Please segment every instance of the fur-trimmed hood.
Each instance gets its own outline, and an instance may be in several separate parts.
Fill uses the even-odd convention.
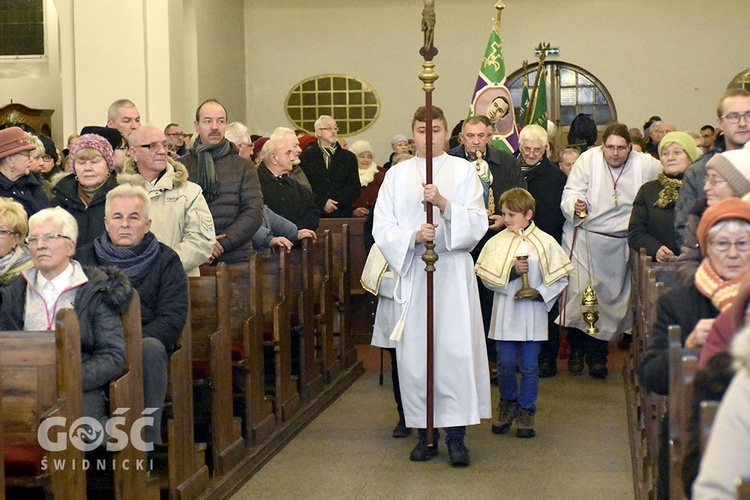
[[[164,175],[170,175],[170,171],[169,166],[171,166],[173,174],[172,176],[173,188],[180,188],[184,186],[188,179],[188,172],[185,166],[181,163],[167,156],[166,158],[167,162],[167,173]],[[122,171],[125,174],[138,175],[137,165],[130,156],[125,162]]]
[[[133,289],[129,279],[125,273],[117,267],[111,266],[84,266],[83,270],[90,282],[92,293],[103,292],[103,298],[105,303],[114,311],[120,314],[126,311],[133,293]]]

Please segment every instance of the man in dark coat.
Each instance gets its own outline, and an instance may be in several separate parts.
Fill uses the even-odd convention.
[[[168,246],[159,242],[150,230],[151,222],[149,217],[150,197],[143,187],[125,184],[112,190],[107,197],[105,212],[106,231],[92,243],[79,249],[76,254],[78,261],[87,265],[112,266],[120,269],[127,275],[140,297],[142,318],[144,395],[145,408],[157,408],[151,415],[154,419],[154,424],[145,428],[146,443],[161,444],[161,416],[167,388],[168,357],[186,322],[188,309],[188,297],[187,278],[179,256]]]
[[[492,177],[491,188],[495,202],[494,214],[489,216],[490,224],[487,232],[471,253],[475,262],[487,241],[499,231],[504,228],[500,214],[501,208],[498,202],[502,194],[509,189],[516,187],[527,188],[526,183],[513,155],[497,150],[489,145],[490,135],[487,131],[493,126],[485,115],[478,115],[464,121],[459,136],[461,145],[448,151],[450,155],[465,159],[473,163],[477,160],[477,151],[481,152],[483,161],[487,162]],[[482,285],[477,277],[485,333],[489,331],[494,293]],[[487,349],[490,362],[490,366],[494,368],[495,360],[494,341],[487,340]],[[496,382],[496,377],[492,376],[491,380]]]
[[[336,122],[332,117],[324,115],[318,118],[315,123],[315,132],[317,139],[317,146],[313,145],[304,150],[300,156],[300,166],[306,175],[312,187],[313,199],[320,210],[322,217],[341,218],[352,217],[353,210],[352,203],[359,195],[361,190],[359,178],[357,158],[354,154],[343,148],[337,143],[338,128]]]
[[[560,243],[565,219],[560,206],[563,190],[567,181],[567,176],[547,158],[548,135],[545,129],[538,125],[527,125],[519,134],[519,148],[518,165],[523,174],[528,186],[528,190],[536,200],[536,209],[533,220],[537,226]],[[548,340],[542,343],[539,362],[539,376],[543,378],[554,376],[557,372],[556,359],[559,352],[559,327],[555,322],[559,312],[557,301],[548,314]]]
[[[224,137],[227,118],[226,108],[216,100],[210,99],[201,104],[196,111],[195,129],[199,136],[194,142],[188,153],[177,160],[187,168],[191,180],[201,186],[213,218],[217,240],[209,263],[226,262],[230,264],[246,262],[252,252],[252,237],[262,224],[263,210],[263,198],[256,169],[250,160],[239,155],[235,146]]]
[[[264,146],[261,152],[262,161],[258,167],[258,175],[265,203],[274,213],[281,216],[295,224],[298,229],[309,229],[315,231],[319,224],[320,210],[314,202],[312,194],[297,181],[289,175],[292,171],[296,145],[287,138],[270,139]]]

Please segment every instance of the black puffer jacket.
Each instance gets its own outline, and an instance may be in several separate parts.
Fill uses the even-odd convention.
[[[256,169],[251,161],[241,156],[233,149],[229,154],[214,162],[215,168],[219,181],[219,197],[208,203],[214,222],[217,239],[225,251],[214,263],[227,262],[228,264],[246,262],[252,252],[252,237],[262,224],[263,216],[263,197]],[[190,152],[177,160],[187,168],[190,179],[199,179],[198,157]],[[223,234],[227,237],[219,239],[218,236]]]
[[[104,223],[106,194],[118,185],[114,171],[99,190],[87,207],[78,195],[78,183],[74,175],[70,174],[60,179],[58,183],[52,188],[52,196],[51,207],[60,206],[73,215],[78,225],[79,232],[77,242],[77,247],[93,242],[95,238],[102,234],[105,230]]]

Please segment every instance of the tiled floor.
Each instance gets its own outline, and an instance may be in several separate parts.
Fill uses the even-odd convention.
[[[537,438],[517,439],[514,430],[503,436],[492,435],[489,420],[467,430],[467,445],[471,451],[471,466],[461,469],[452,468],[448,463],[447,451],[441,441],[439,455],[427,463],[411,463],[407,457],[416,440],[415,435],[405,439],[394,439],[389,435],[397,420],[388,373],[383,386],[378,385],[378,350],[364,345],[358,351],[367,371],[351,388],[304,430],[241,489],[233,498],[296,499],[423,499],[491,499],[634,499],[622,374],[622,352],[613,351],[610,361],[610,377],[605,381],[593,379],[587,375],[571,376],[563,367],[557,377],[541,380],[536,426]],[[493,385],[493,402],[499,397]],[[389,368],[389,357],[385,354],[385,366]]]

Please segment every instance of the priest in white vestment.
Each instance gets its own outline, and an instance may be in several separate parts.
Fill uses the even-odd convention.
[[[425,250],[424,241],[434,240],[439,257],[434,274],[434,427],[446,429],[446,442],[452,465],[468,465],[469,455],[464,443],[465,425],[480,424],[480,418],[491,418],[489,370],[476,280],[470,251],[488,230],[488,217],[483,201],[483,190],[473,165],[465,160],[444,154],[443,148],[448,134],[446,121],[440,109],[433,107],[433,145],[426,146],[425,108],[417,109],[412,126],[418,157],[401,162],[390,169],[380,190],[374,214],[373,237],[397,277],[394,298],[399,321],[394,331],[404,413],[407,426],[420,429],[420,439],[410,458],[415,461],[429,460],[437,451],[437,446],[426,447],[426,271],[421,257]],[[428,149],[433,155],[433,184],[426,184],[425,156]],[[433,203],[433,225],[426,224],[424,199]]]
[[[602,146],[589,149],[580,156],[573,166],[562,195],[561,208],[566,219],[563,229],[563,249],[570,255],[575,267],[569,278],[569,284],[561,299],[561,313],[557,322],[568,328],[568,340],[572,349],[567,368],[573,373],[580,373],[583,369],[584,357],[591,376],[606,379],[608,342],[616,338],[631,327],[630,294],[631,285],[627,233],[633,202],[641,185],[656,178],[662,169],[659,161],[647,154],[632,151],[630,136],[626,125],[614,124],[605,129]],[[599,316],[596,326],[600,331],[595,337],[584,333],[588,327],[581,314],[581,298],[590,277],[597,295]],[[584,219],[580,216],[583,211],[587,212]]]

